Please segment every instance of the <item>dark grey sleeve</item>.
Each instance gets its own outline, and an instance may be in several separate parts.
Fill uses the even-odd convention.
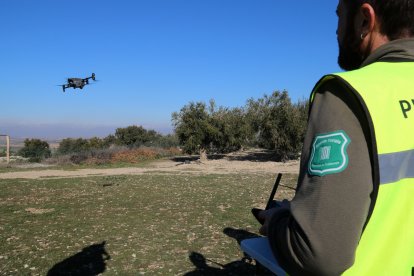
[[[280,261],[290,275],[339,275],[353,264],[356,250],[369,209],[371,200],[370,195],[373,189],[372,170],[367,141],[367,122],[358,102],[351,93],[336,80],[327,82],[320,90],[324,93],[316,93],[310,115],[302,152],[300,170],[298,182],[298,190],[290,205],[290,210],[281,210],[272,216],[268,231],[272,249],[277,252]],[[308,171],[308,166],[313,140],[316,135],[338,131],[343,130],[351,140],[347,149],[349,160],[347,167],[341,172],[322,176],[310,175]]]

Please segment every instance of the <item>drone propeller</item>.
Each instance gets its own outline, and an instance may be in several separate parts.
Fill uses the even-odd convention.
[[[86,84],[89,85],[96,84],[96,82],[101,82],[101,80],[95,80],[92,82],[90,81]]]
[[[67,84],[61,84],[57,85],[54,86],[57,86],[62,87],[63,92],[65,92],[65,91],[68,87],[67,88]]]

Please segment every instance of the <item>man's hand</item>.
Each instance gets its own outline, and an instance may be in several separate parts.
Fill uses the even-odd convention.
[[[279,207],[275,207],[270,209],[261,211],[258,215],[259,218],[263,220],[265,221],[259,230],[259,233],[265,236],[267,236],[267,234],[269,222],[272,216],[275,212],[279,210]]]
[[[264,220],[264,222],[262,226],[259,230],[259,233],[265,236],[267,236],[268,232],[268,228],[271,218],[273,215],[273,214],[282,209],[289,209],[290,207],[290,202],[287,200],[282,200],[284,201],[280,202],[280,206],[259,212],[258,217],[263,220]]]

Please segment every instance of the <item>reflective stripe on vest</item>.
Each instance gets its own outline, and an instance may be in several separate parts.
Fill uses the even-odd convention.
[[[380,184],[387,184],[395,182],[405,178],[414,178],[414,150],[408,150],[410,151],[399,152],[395,153],[383,154],[379,156],[380,178]]]
[[[370,126],[372,160],[373,164],[374,193],[378,190],[378,197],[372,203],[373,210],[371,217],[367,219],[367,224],[364,230],[357,248],[354,265],[343,274],[346,275],[411,275],[414,264],[414,62],[377,62],[358,70],[326,76],[317,84],[311,96],[312,101],[314,93],[323,92],[318,90],[324,82],[334,79],[343,83],[350,89],[359,100],[364,110]]]

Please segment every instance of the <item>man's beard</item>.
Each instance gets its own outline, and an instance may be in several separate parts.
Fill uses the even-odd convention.
[[[364,56],[360,53],[359,48],[361,41],[359,37],[356,37],[355,33],[351,27],[352,30],[347,31],[344,38],[342,44],[338,41],[339,50],[338,63],[340,67],[346,71],[358,69],[361,65],[364,60]]]

